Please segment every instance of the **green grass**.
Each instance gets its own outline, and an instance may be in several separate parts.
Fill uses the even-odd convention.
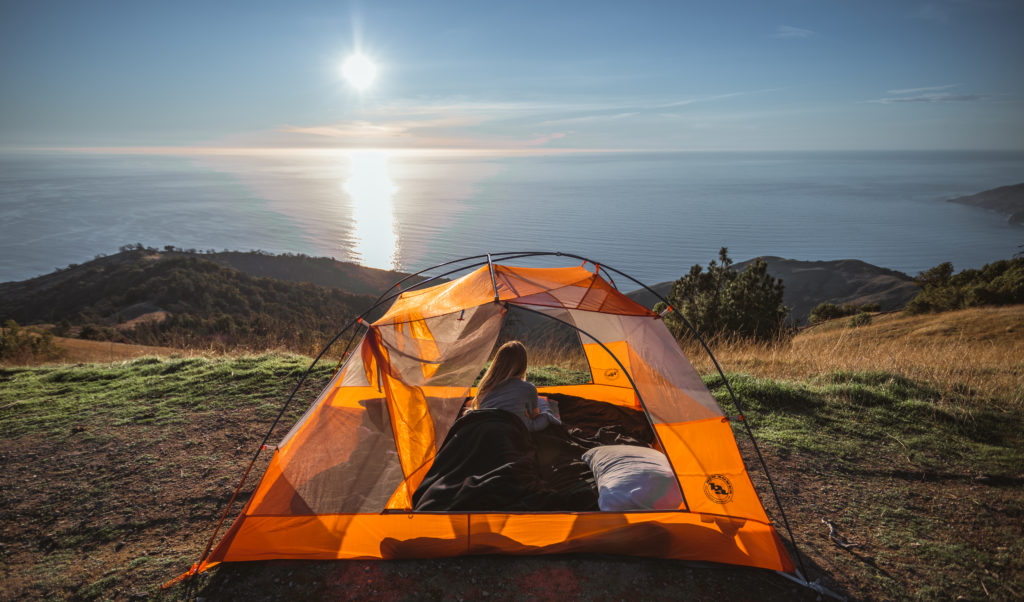
[[[150,357],[120,363],[28,368],[0,368],[0,430],[10,437],[42,432],[53,434],[65,433],[79,425],[92,423],[102,416],[105,423],[115,426],[134,424],[164,425],[184,422],[188,413],[215,410],[229,410],[253,405],[254,399],[261,416],[274,417],[285,399],[281,397],[282,383],[294,383],[310,363],[308,358],[295,355],[269,354],[255,357],[221,358],[190,358],[166,359]],[[319,390],[333,370],[333,365],[319,364],[311,374],[305,389]]]
[[[857,596],[923,600],[991,597],[1013,600],[1024,584],[1024,553],[1020,525],[1024,513],[1020,485],[1024,455],[1024,415],[996,399],[985,399],[966,387],[955,393],[884,371],[838,371],[803,380],[776,380],[741,374],[728,374],[730,384],[743,405],[747,423],[763,448],[777,459],[772,471],[782,483],[784,503],[813,547],[821,536],[820,517],[829,518],[862,547],[853,552],[836,551],[835,570],[860,583],[851,589]],[[708,376],[703,379],[728,414],[737,412],[721,376]],[[738,441],[747,438],[741,423],[733,422]]]
[[[591,375],[589,371],[565,369],[559,366],[548,365],[528,369],[527,374],[527,380],[539,387],[548,386],[567,385],[584,384],[591,381]]]
[[[728,375],[729,381],[745,410],[747,420],[758,438],[778,447],[799,450],[839,462],[881,457],[891,458],[914,469],[944,473],[953,470],[992,475],[1014,475],[1024,463],[1024,416],[999,411],[994,404],[973,404],[976,408],[968,414],[952,407],[970,405],[970,400],[965,399],[956,404],[943,403],[943,394],[926,384],[914,382],[895,374],[874,372],[835,372],[805,381],[775,380],[740,374]],[[729,414],[737,411],[720,376],[708,376],[704,382]]]

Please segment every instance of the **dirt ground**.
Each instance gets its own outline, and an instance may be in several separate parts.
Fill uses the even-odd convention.
[[[267,421],[252,411],[195,413],[176,425],[75,425],[67,433],[34,434],[0,441],[5,488],[0,489],[0,550],[3,599],[180,599],[186,591],[183,585],[162,593],[158,586],[184,571],[199,556],[245,465],[261,440]],[[810,578],[849,599],[1020,599],[1022,578],[1021,542],[1023,506],[1020,481],[979,478],[971,474],[903,474],[882,457],[871,463],[822,464],[819,459],[766,448],[766,455]],[[475,557],[414,561],[283,561],[224,565],[199,578],[196,589],[200,600],[245,599],[253,600],[367,598],[392,599],[576,599],[609,600],[655,599],[814,600],[820,596],[771,572],[727,567],[695,567],[672,561],[605,556],[554,556],[546,557]],[[779,518],[764,478],[751,471],[768,511]],[[828,538],[829,528],[821,519],[830,520],[853,547],[845,549]],[[754,458],[751,446],[740,436],[743,457]],[[975,551],[979,549],[992,550],[985,561]],[[257,462],[253,475],[260,475],[265,463]]]

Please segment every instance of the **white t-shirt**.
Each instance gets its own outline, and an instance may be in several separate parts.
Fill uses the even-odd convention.
[[[526,421],[537,412],[537,389],[532,383],[516,378],[512,378],[503,382],[487,393],[479,400],[479,409],[500,409],[512,413]]]

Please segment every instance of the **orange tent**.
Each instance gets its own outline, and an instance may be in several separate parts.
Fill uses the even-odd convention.
[[[183,577],[225,562],[276,559],[353,559],[424,558],[479,554],[613,553],[743,565],[794,573],[794,567],[749,478],[727,418],[658,316],[629,298],[600,276],[601,267],[527,268],[492,263],[489,255],[485,264],[457,280],[399,294],[387,312],[368,327],[360,345],[305,414],[277,446],[264,476],[222,540]],[[643,410],[678,481],[683,503],[671,510],[613,512],[414,512],[411,496],[424,477],[497,340],[504,317],[511,307],[539,313],[578,329],[593,379],[589,384],[540,388],[541,393],[563,393]]]

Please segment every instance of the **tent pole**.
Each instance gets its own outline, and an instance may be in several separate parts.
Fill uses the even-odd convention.
[[[687,327],[697,339],[712,361],[740,415],[745,415],[744,410],[729,381],[706,341],[688,319],[662,296],[646,285],[625,273],[605,265],[605,269],[618,273],[638,284],[661,300],[679,316]],[[776,487],[768,469],[765,461],[747,420],[741,421],[750,439],[768,482],[788,534],[802,572],[807,573],[798,547]]]
[[[605,264],[599,264],[607,271],[614,272],[637,284],[663,302],[677,314],[697,339],[712,361],[723,381],[733,403],[741,415],[745,413],[742,406],[722,368],[705,340],[687,318],[661,295],[642,282],[622,271]],[[778,492],[756,440],[747,421],[743,419],[742,423],[750,439],[768,482],[793,548],[802,571],[806,574],[806,570]],[[583,256],[560,252],[549,254],[576,258],[599,266],[598,262]]]
[[[499,302],[499,292],[497,287],[494,266],[490,255],[488,252],[487,257],[487,262],[490,274],[491,281],[494,289],[494,302],[497,303]]]

